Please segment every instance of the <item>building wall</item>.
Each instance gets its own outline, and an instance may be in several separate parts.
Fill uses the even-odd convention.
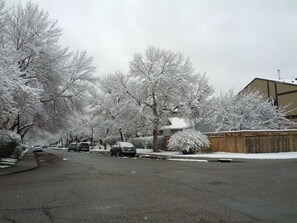
[[[246,86],[244,90],[250,91],[255,90],[257,90],[268,98],[271,97],[275,100],[275,104],[280,107],[282,107],[289,106],[286,108],[287,116],[290,120],[296,122],[297,124],[297,85],[290,84],[273,81],[272,80],[258,79],[256,78],[255,80],[251,82],[248,86]]]

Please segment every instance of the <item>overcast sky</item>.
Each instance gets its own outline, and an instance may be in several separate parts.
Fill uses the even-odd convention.
[[[90,56],[94,56],[94,64],[97,68],[97,75],[104,75],[119,70],[128,71],[129,62],[135,52],[143,52],[149,46],[154,46],[174,51],[182,52],[185,56],[189,56],[193,65],[197,72],[208,74],[210,83],[215,87],[216,91],[231,89],[240,90],[256,77],[278,78],[277,70],[281,69],[281,78],[292,79],[297,78],[297,0],[290,0],[195,0],[31,0],[37,2],[41,8],[49,12],[50,17],[58,20],[58,26],[62,28],[64,33],[61,39],[62,46],[69,46],[71,50],[86,50]],[[24,4],[28,0],[5,0],[9,5],[20,2]]]

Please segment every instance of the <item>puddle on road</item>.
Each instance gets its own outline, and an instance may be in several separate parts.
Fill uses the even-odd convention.
[[[297,217],[297,213],[293,211],[280,207],[277,206],[271,203],[261,200],[254,199],[250,198],[235,198],[233,199],[226,199],[222,201],[223,204],[233,210],[249,217],[255,220],[263,220],[271,222],[280,222],[287,223],[296,222]]]

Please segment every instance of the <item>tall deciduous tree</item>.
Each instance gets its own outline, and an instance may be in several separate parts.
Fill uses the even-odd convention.
[[[195,72],[189,59],[184,57],[181,53],[177,53],[170,51],[154,47],[148,47],[144,54],[136,53],[130,63],[130,69],[127,82],[123,84],[126,92],[139,106],[144,107],[147,121],[152,123],[153,127],[153,150],[157,151],[157,137],[160,125],[166,122],[168,117],[174,112],[178,111],[183,113],[181,115],[202,114],[203,106],[201,106],[205,101],[213,92],[212,88],[208,83],[206,76]]]
[[[120,133],[119,129],[125,135],[133,135],[140,131],[142,132],[146,132],[145,118],[144,117],[143,106],[139,106],[139,104],[134,100],[132,100],[125,87],[128,85],[128,80],[127,76],[121,72],[115,72],[114,74],[110,74],[101,78],[99,82],[100,90],[94,105],[96,113],[100,118],[98,125],[100,125],[107,130],[108,134],[116,134]]]
[[[27,3],[24,7],[20,4],[7,11],[3,10],[3,0],[0,4],[0,48],[0,75],[1,79],[0,90],[4,106],[0,111],[0,128],[14,130],[19,123],[19,132],[23,137],[31,128],[36,128],[46,132],[55,132],[64,125],[67,116],[74,110],[84,108],[88,90],[95,79],[91,76],[95,73],[95,68],[92,64],[92,58],[87,55],[86,52],[70,52],[59,45],[59,39],[62,34],[62,30],[57,25],[57,21],[50,19],[48,13],[40,9],[37,4]]]
[[[279,129],[284,129],[290,127],[293,123],[286,119],[285,114],[285,108],[278,109],[274,104],[273,99],[267,99],[257,91],[249,92],[243,92],[238,95],[234,95],[233,91],[229,91],[228,93],[222,94],[218,97],[213,99],[212,104],[212,108],[208,116],[207,121],[212,124],[216,131],[225,131],[248,130],[256,130]]]

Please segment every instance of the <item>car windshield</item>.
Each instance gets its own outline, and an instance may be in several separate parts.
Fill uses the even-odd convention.
[[[118,143],[122,148],[127,147],[127,148],[130,147],[134,147],[134,145],[128,142],[120,142]]]

